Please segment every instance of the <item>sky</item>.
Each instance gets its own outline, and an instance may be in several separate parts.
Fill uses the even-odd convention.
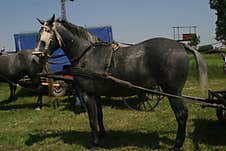
[[[164,37],[173,39],[173,31],[172,27],[177,26],[197,26],[197,33],[200,37],[201,45],[209,44],[215,42],[215,26],[216,18],[215,11],[210,9],[209,4],[209,0],[76,0],[73,2],[68,1],[66,4],[67,17],[68,21],[74,24],[82,26],[91,27],[108,25],[112,26],[114,40],[129,43],[136,43],[150,38],[159,37]],[[54,14],[58,17],[61,17],[60,0],[1,0],[0,5],[0,48],[4,47],[8,50],[15,50],[13,34],[27,32],[36,32],[40,30],[40,25],[36,20],[36,18],[47,20]],[[184,33],[190,32],[186,29],[180,32]]]

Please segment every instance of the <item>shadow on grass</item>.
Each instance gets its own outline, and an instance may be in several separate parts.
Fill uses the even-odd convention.
[[[32,108],[32,110],[35,106],[36,102],[36,100],[34,100],[34,103],[19,104],[15,104],[17,103],[17,100],[15,100],[11,101],[7,99],[5,100],[0,101],[0,110],[5,110],[20,109]],[[16,94],[16,97],[17,99],[23,97],[38,97],[38,93],[34,90],[30,90],[22,88],[20,90],[19,88]],[[43,106],[48,106],[49,108],[49,105],[45,104],[43,104]],[[43,96],[47,95],[44,92]]]
[[[226,125],[220,123],[219,121],[215,120],[198,119],[194,119],[196,120],[193,120],[195,129],[194,130],[192,134],[190,134],[196,149],[198,150],[199,148],[199,144],[204,144],[214,146],[218,146],[218,145],[222,146],[226,146]]]
[[[0,103],[0,107],[1,106],[8,104],[13,102],[12,101],[8,99],[4,100],[3,99]]]
[[[174,141],[164,137],[162,138],[157,134],[159,133],[146,133],[131,131],[107,131],[107,133],[103,141],[102,140],[99,146],[100,148],[111,149],[112,149],[120,147],[135,146],[140,148],[161,149],[160,142],[167,144],[172,145]],[[64,143],[69,144],[79,144],[85,147],[85,148],[89,148],[88,140],[90,140],[90,133],[88,132],[67,131],[61,132],[54,133],[56,132],[54,132],[50,133],[49,131],[44,134],[44,133],[31,134],[29,138],[25,143],[27,144],[25,145],[31,146],[36,143],[43,141],[47,139],[56,138],[60,138]]]
[[[108,106],[115,109],[126,109],[130,110],[129,109],[125,104],[123,100],[124,99],[116,98],[118,99],[112,98],[101,98],[101,105],[104,106]],[[68,100],[68,98],[65,98],[58,102],[64,102],[65,107],[64,108],[63,110],[68,110],[74,112],[76,114],[80,114],[81,107],[82,106],[74,104],[77,103],[72,101],[74,100]],[[139,100],[135,97],[131,97],[126,99],[128,101],[130,101],[135,104],[139,102]],[[60,105],[60,103],[57,104]]]
[[[116,99],[112,98],[108,97],[110,98],[106,97],[108,98],[101,98],[101,104],[104,106],[110,106],[111,108],[120,109],[129,109],[125,104],[123,100],[123,98],[118,98]],[[129,101],[133,103],[134,104],[135,104],[139,103],[139,99],[136,97],[129,97],[124,100]]]
[[[0,110],[12,110],[27,109],[34,109],[35,107],[35,102],[33,103],[19,104],[11,104],[0,106]],[[41,105],[44,107],[50,107],[50,105],[46,104]]]
[[[37,90],[35,89],[22,88],[18,90],[16,94],[17,97],[30,97],[35,96],[33,97],[38,96]],[[48,95],[48,91],[47,90],[43,90],[43,96]]]

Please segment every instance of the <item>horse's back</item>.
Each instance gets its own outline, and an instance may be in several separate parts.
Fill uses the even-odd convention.
[[[16,54],[10,54],[8,55],[4,55],[0,56],[0,63],[1,61],[0,66],[0,71],[1,73],[5,73],[5,71],[8,71],[12,66],[13,65],[16,58]]]
[[[120,50],[122,52],[117,55],[114,61],[116,65],[113,72],[120,78],[131,81],[131,82],[147,87],[152,87],[153,84],[157,84],[167,88],[171,87],[176,89],[183,86],[187,78],[188,70],[188,57],[184,47],[180,45],[177,41],[165,38],[154,38],[139,43],[133,46],[124,48]]]
[[[15,82],[19,79],[22,74],[24,74],[25,70],[29,70],[30,69],[25,69],[25,64],[29,64],[31,63],[27,61],[31,56],[32,52],[29,50],[24,50],[19,52],[7,55],[4,55],[0,56],[0,75],[4,78],[6,78],[11,81]]]

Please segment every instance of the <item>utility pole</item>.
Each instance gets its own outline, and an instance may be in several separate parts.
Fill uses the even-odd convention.
[[[61,0],[61,19],[66,21],[67,19],[66,15],[66,11],[65,2],[68,0]],[[69,1],[73,1],[75,0],[71,0]]]

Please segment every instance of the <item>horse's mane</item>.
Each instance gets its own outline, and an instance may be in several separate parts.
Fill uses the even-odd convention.
[[[72,33],[76,35],[80,38],[82,38],[89,41],[93,43],[102,42],[102,40],[100,40],[100,39],[89,32],[84,28],[80,26],[75,25],[69,22],[64,20],[58,20],[60,19],[56,20],[56,22],[60,23],[66,28],[72,32]]]

